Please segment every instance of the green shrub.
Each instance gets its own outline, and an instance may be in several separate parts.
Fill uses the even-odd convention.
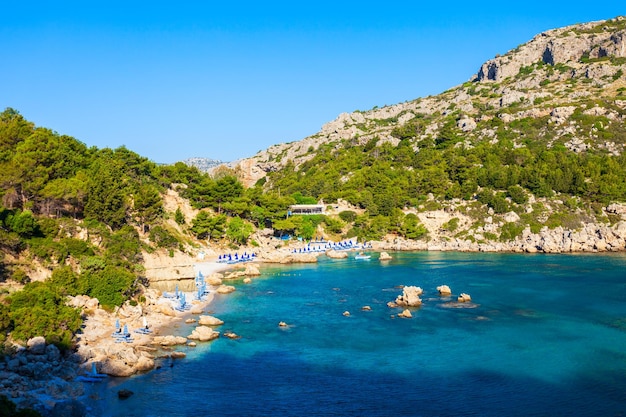
[[[54,269],[48,282],[50,286],[63,295],[71,295],[73,296],[81,294],[84,290],[81,286],[80,277],[68,266],[62,266]]]
[[[428,231],[424,225],[420,221],[418,217],[414,213],[409,213],[404,217],[400,231],[403,236],[409,239],[420,239],[426,237],[428,233]]]
[[[37,221],[41,232],[44,237],[49,237],[53,238],[57,236],[60,229],[58,223],[55,219],[44,217],[40,217]]]
[[[493,241],[497,240],[498,236],[495,234],[490,232],[486,232],[482,235],[484,235],[485,239],[492,241]]]
[[[175,217],[174,218],[176,223],[180,225],[184,225],[185,223],[185,218],[180,208],[177,208],[175,213]]]
[[[507,194],[515,204],[526,204],[528,201],[528,196],[524,189],[518,185],[514,185],[507,188]]]
[[[64,296],[46,283],[40,282],[34,282],[26,285],[23,290],[13,293],[9,298],[9,314],[13,327],[11,334],[16,340],[24,341],[36,336],[43,336],[48,343],[53,343],[63,350],[71,347],[73,335],[80,328],[82,321],[78,310],[66,305]]]
[[[355,220],[357,215],[354,211],[346,210],[339,213],[339,216],[343,221],[347,223],[351,223]]]
[[[517,237],[521,235],[525,227],[525,225],[519,223],[512,222],[506,223],[502,226],[499,240],[503,242],[512,241],[516,239]]]
[[[443,229],[449,232],[453,232],[458,229],[459,223],[459,218],[454,217],[447,222],[442,225]]]
[[[112,266],[108,266],[103,269],[104,270],[84,273],[81,277],[81,281],[84,280],[85,292],[92,297],[98,298],[100,304],[106,307],[111,308],[119,306],[134,293],[134,288],[135,276],[124,268]]]
[[[90,244],[83,240],[72,238],[62,238],[59,243],[65,249],[64,252],[70,255],[75,258],[79,258],[85,256],[91,256],[95,254]]]
[[[337,219],[326,216],[324,223],[326,226],[326,231],[327,229],[330,233],[337,234],[341,233],[343,229],[344,225],[344,223],[339,219]]]
[[[11,279],[16,282],[20,284],[26,284],[30,282],[30,278],[23,269],[19,268],[16,268],[11,275]]]
[[[16,404],[11,401],[4,395],[0,395],[0,416],[7,417],[41,417],[42,415],[37,411],[30,409],[20,408],[18,411]]]
[[[166,229],[161,226],[155,226],[150,229],[149,236],[150,241],[154,243],[159,247],[166,248],[174,248],[178,246],[178,240]]]

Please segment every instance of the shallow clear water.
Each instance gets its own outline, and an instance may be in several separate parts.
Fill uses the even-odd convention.
[[[224,338],[193,348],[182,348],[189,356],[143,376],[115,380],[91,388],[93,413],[108,416],[159,416],[360,415],[381,416],[395,415],[516,416],[541,415],[626,415],[626,255],[549,255],[425,253],[393,253],[394,260],[381,264],[374,255],[370,261],[320,259],[319,264],[263,267],[263,276],[246,285],[238,283],[236,293],[216,297],[211,312],[226,322],[219,330],[232,330],[243,338],[234,341]],[[423,306],[412,311],[413,319],[396,318],[399,309],[390,309],[386,304],[402,292],[398,285],[416,285],[424,288]],[[436,286],[447,283],[455,294],[470,293],[476,308],[451,308],[453,299],[438,297]],[[115,394],[123,387],[136,392],[128,400],[119,400]],[[190,334],[188,326],[181,325],[181,334]],[[278,322],[286,321],[290,327],[280,328]],[[368,304],[372,311],[360,310]]]

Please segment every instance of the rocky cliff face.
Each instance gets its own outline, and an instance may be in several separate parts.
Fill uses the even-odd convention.
[[[541,33],[527,43],[504,55],[488,61],[482,65],[476,76],[476,80],[481,81],[491,80],[499,81],[517,75],[521,68],[540,62],[553,66],[573,62],[578,62],[582,59],[598,59],[606,57],[624,58],[626,53],[626,30],[623,26],[624,18],[619,17],[612,21],[606,21],[594,22],[551,30]]]
[[[268,173],[282,168],[291,162],[296,167],[313,157],[319,146],[329,145],[337,148],[366,143],[373,138],[378,138],[378,145],[388,142],[395,145],[399,141],[391,134],[393,129],[405,125],[418,117],[424,119],[423,126],[415,138],[416,143],[425,138],[435,138],[450,117],[454,118],[457,127],[466,138],[466,144],[484,140],[497,140],[494,130],[486,126],[488,121],[496,117],[508,125],[520,119],[549,117],[555,127],[551,141],[567,138],[565,146],[578,153],[591,148],[602,149],[614,154],[622,154],[625,144],[612,141],[599,141],[597,132],[582,127],[571,117],[577,110],[594,117],[603,117],[604,129],[610,124],[618,125],[624,122],[626,111],[626,18],[620,17],[614,19],[575,25],[547,31],[536,36],[528,42],[483,64],[470,81],[438,95],[367,111],[340,114],[336,119],[324,125],[319,133],[295,142],[275,145],[250,158],[239,161],[236,168],[247,185],[252,185]],[[610,105],[590,101],[600,97],[606,98]]]

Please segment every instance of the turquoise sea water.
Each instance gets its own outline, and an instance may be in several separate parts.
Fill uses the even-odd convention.
[[[334,416],[548,416],[626,416],[626,255],[538,255],[422,252],[418,253],[394,253],[392,262],[379,262],[375,253],[370,261],[320,259],[318,264],[263,267],[263,276],[246,285],[238,283],[236,293],[217,297],[211,306],[212,314],[226,321],[220,331],[231,330],[242,336],[238,341],[224,338],[186,350],[187,358],[145,375],[91,387],[93,413],[106,416],[298,416],[309,415]],[[390,309],[386,304],[401,293],[400,285],[415,285],[424,288],[423,306],[412,310],[412,320],[394,317],[401,309]],[[455,308],[454,299],[438,297],[436,286],[447,283],[455,294],[470,293],[475,308]],[[125,387],[136,393],[128,400],[119,400],[115,393]],[[181,325],[181,334],[191,333],[185,325]],[[278,322],[286,321],[290,327],[280,328]],[[372,311],[360,310],[368,304]]]

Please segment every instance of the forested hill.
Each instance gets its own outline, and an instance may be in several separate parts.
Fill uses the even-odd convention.
[[[40,334],[63,347],[71,346],[73,334],[81,325],[80,314],[64,304],[64,296],[83,294],[98,298],[102,306],[113,308],[130,299],[138,301],[147,282],[143,265],[144,254],[159,250],[193,252],[208,241],[233,247],[246,243],[254,230],[286,215],[287,207],[294,202],[292,197],[263,193],[260,188],[245,189],[226,169],[211,177],[183,163],[166,166],[157,164],[123,147],[115,149],[89,147],[76,139],[36,125],[9,107],[0,114],[0,347],[8,333],[15,341],[23,341]],[[169,192],[186,203],[166,211],[164,198]],[[181,211],[182,206],[192,206],[191,213]]]
[[[602,204],[626,200],[624,147],[626,142],[626,77],[626,19],[620,17],[610,20],[576,25],[544,32],[507,53],[483,64],[470,81],[437,95],[382,108],[341,114],[337,119],[325,125],[319,133],[296,142],[276,145],[240,163],[238,170],[246,183],[262,181],[267,189],[280,189],[287,192],[298,191],[328,201],[342,198],[373,213],[389,215],[394,208],[419,207],[430,193],[440,202],[452,199],[471,200],[479,191],[485,203],[500,196],[517,199],[517,195],[551,197]],[[504,204],[493,203],[503,209]]]

